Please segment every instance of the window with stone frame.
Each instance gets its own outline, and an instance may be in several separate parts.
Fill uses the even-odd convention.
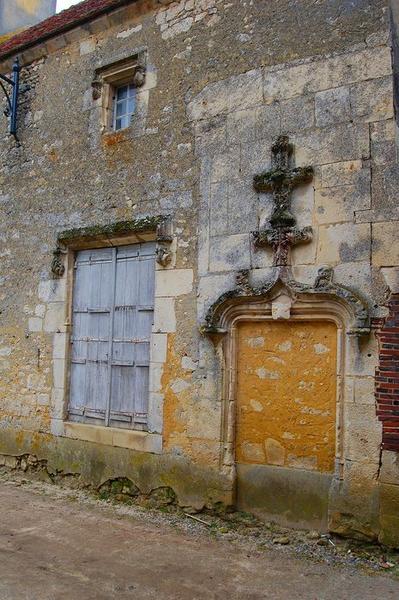
[[[132,82],[123,85],[115,87],[113,98],[113,129],[116,131],[129,127],[134,116],[136,105],[136,89]]]
[[[72,322],[69,399],[68,420],[98,425],[145,430],[147,425],[149,389],[150,339],[153,322],[155,274],[155,241],[122,246],[80,250],[75,253],[72,307]]]
[[[119,61],[97,70],[95,78],[92,84],[94,100],[101,98],[101,124],[104,131],[118,131],[130,127],[134,121],[137,111],[137,91],[143,84],[145,80],[145,68],[143,64],[143,56],[138,55],[132,58]]]

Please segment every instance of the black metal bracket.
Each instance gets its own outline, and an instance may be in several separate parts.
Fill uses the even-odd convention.
[[[20,69],[21,69],[18,58],[15,59],[12,70],[12,79],[0,74],[0,86],[3,90],[7,101],[7,107],[4,112],[5,116],[10,118],[10,126],[9,131],[16,139],[17,125],[18,97],[19,95],[19,81]],[[4,84],[4,83],[12,88],[9,92]]]

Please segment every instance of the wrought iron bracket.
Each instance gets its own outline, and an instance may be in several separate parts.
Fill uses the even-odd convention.
[[[4,112],[5,116],[10,118],[10,123],[9,132],[17,139],[16,132],[17,134],[17,116],[18,106],[19,86],[20,66],[18,57],[16,58],[12,69],[12,79],[4,75],[0,74],[0,85],[6,97],[7,103],[7,107]],[[6,85],[11,87],[7,89]]]

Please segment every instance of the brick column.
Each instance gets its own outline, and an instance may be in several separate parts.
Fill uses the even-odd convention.
[[[377,414],[379,419],[383,424],[382,448],[386,450],[399,451],[399,292],[391,295],[388,305],[389,309],[389,315],[384,321],[377,335],[379,342],[379,364],[376,370],[375,385]]]

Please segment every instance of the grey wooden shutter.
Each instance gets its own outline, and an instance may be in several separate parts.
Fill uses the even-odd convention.
[[[145,428],[147,420],[150,342],[154,305],[155,243],[147,243],[120,247],[81,251],[76,254],[73,299],[73,315],[69,419],[109,426]]]

